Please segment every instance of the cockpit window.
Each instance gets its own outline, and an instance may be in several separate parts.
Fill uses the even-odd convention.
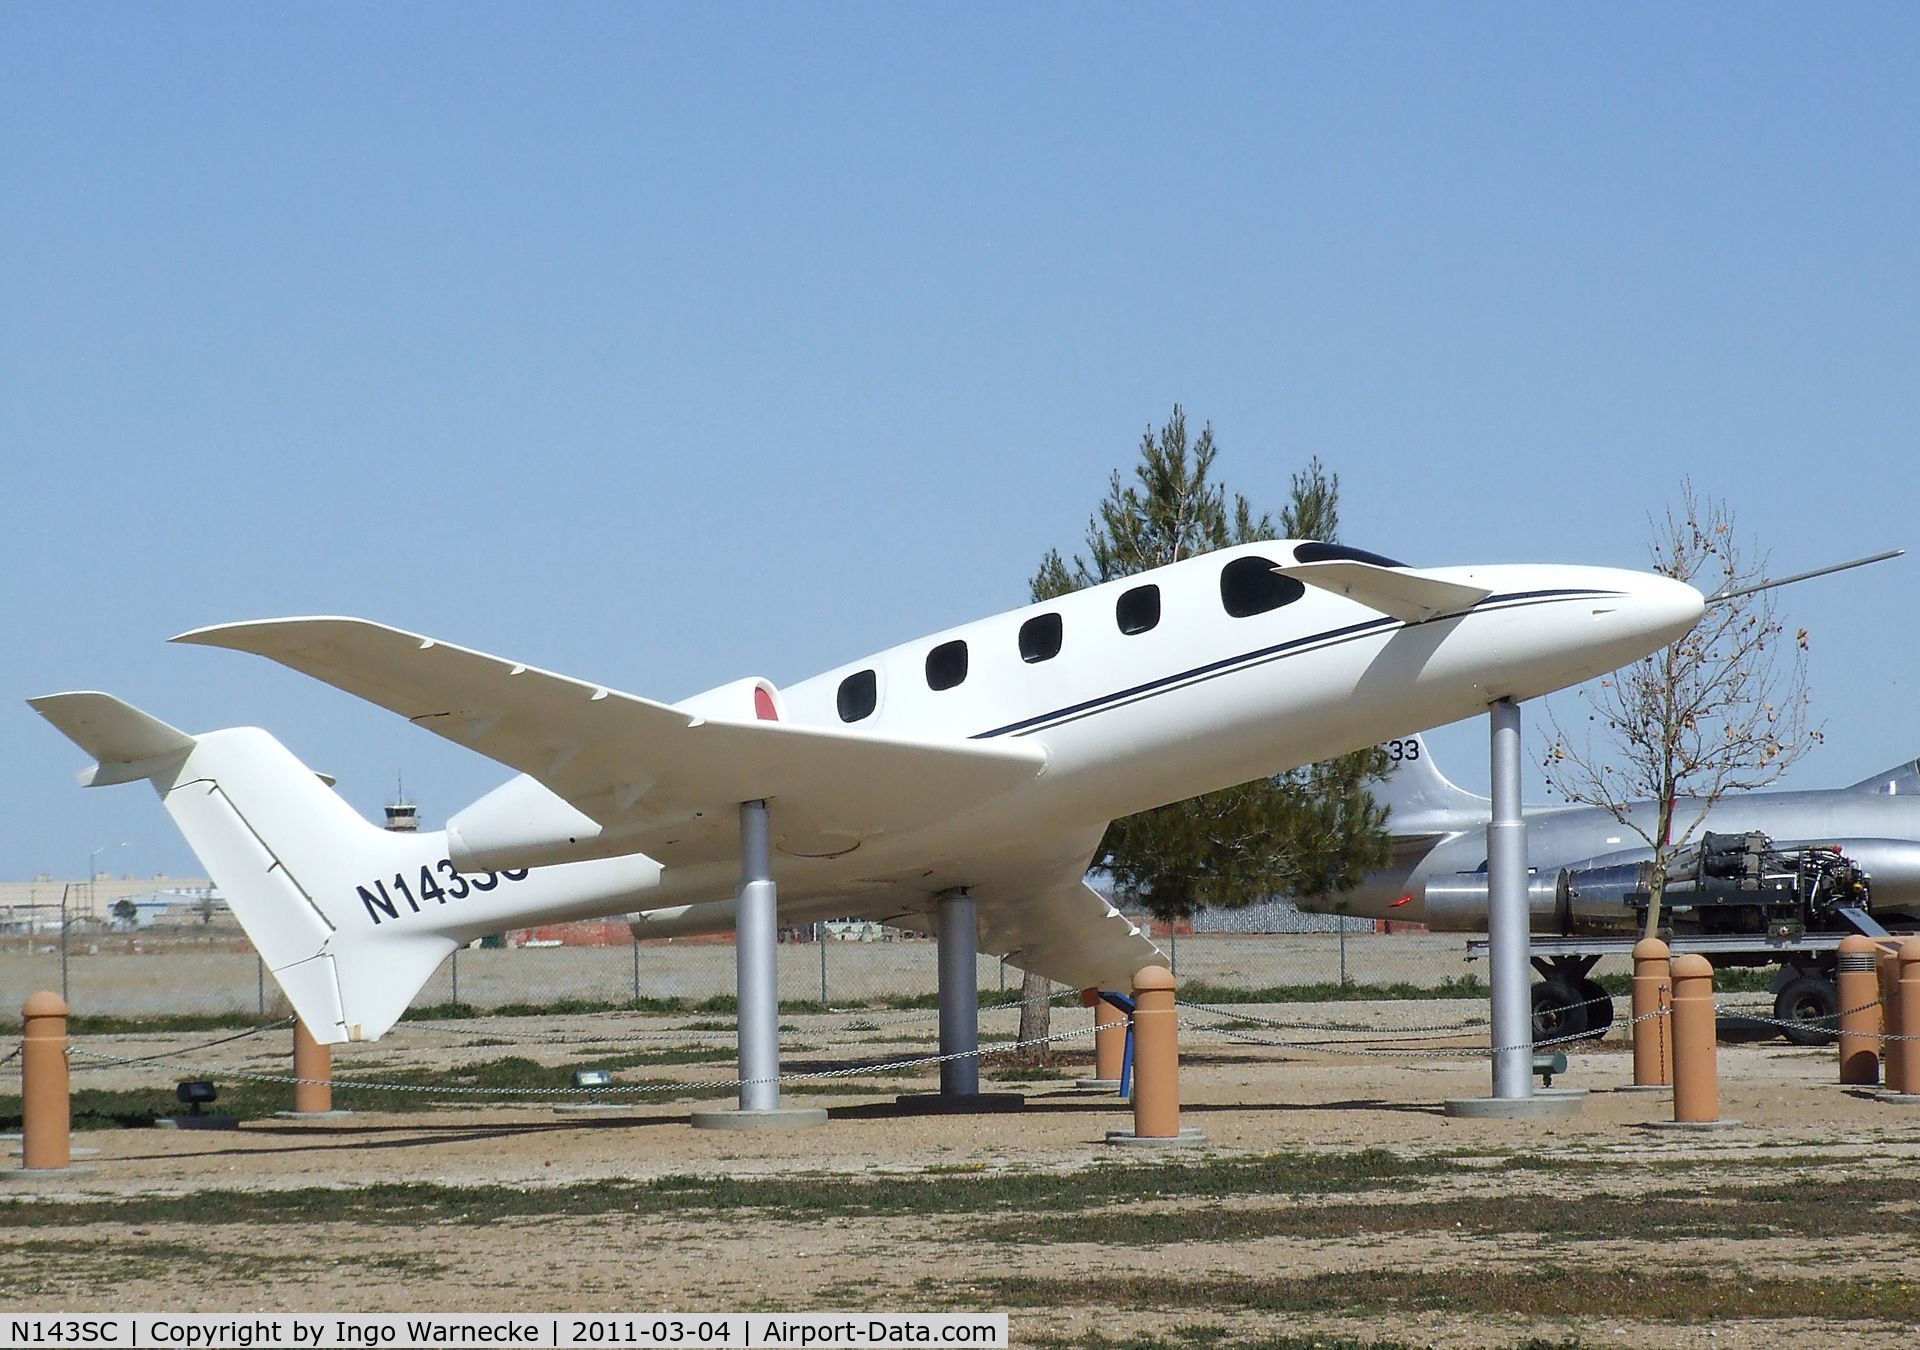
[[[1408,565],[1399,561],[1368,551],[1337,544],[1309,541],[1296,546],[1294,560],[1299,563],[1342,560],[1367,563],[1378,566],[1400,568]]]
[[[1306,591],[1302,582],[1275,573],[1273,561],[1264,557],[1249,555],[1233,559],[1223,568],[1220,577],[1220,593],[1224,609],[1231,617],[1242,618],[1267,612],[1298,600]]]

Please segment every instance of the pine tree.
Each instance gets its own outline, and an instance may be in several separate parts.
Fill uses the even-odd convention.
[[[1384,865],[1389,853],[1384,809],[1374,803],[1368,787],[1385,772],[1384,756],[1369,749],[1112,822],[1095,864],[1110,873],[1118,890],[1163,920],[1190,917],[1200,906],[1241,907],[1281,894],[1322,895],[1352,888],[1369,868]],[[1338,531],[1338,476],[1328,474],[1317,456],[1294,477],[1278,530],[1271,517],[1211,479],[1218,448],[1209,423],[1189,446],[1185,411],[1177,404],[1157,435],[1150,426],[1143,436],[1134,484],[1113,473],[1107,495],[1088,524],[1085,554],[1070,561],[1050,550],[1030,584],[1037,601],[1232,545],[1283,536],[1334,541]]]

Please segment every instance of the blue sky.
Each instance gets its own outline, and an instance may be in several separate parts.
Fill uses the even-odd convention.
[[[1682,476],[1726,498],[1784,571],[1909,545],[1920,487],[1920,10],[1891,6],[518,6],[52,6],[0,5],[0,548],[0,877],[83,874],[94,848],[113,871],[193,871],[191,856],[145,790],[79,791],[79,754],[21,702],[57,688],[107,688],[188,729],[264,724],[374,814],[400,775],[436,822],[503,774],[353,699],[251,657],[164,645],[170,633],[223,620],[301,613],[361,614],[665,699],[751,673],[787,683],[864,651],[1018,603],[1041,552],[1076,542],[1109,474],[1176,400],[1217,428],[1223,477],[1265,506],[1314,452],[1340,474],[1345,538],[1415,561],[1567,560],[1633,565]],[[1784,617],[1813,631],[1813,689],[1828,738],[1790,785],[1843,784],[1917,753],[1915,558],[1785,592]],[[1451,773],[1484,785],[1484,732],[1470,723],[1435,738]]]

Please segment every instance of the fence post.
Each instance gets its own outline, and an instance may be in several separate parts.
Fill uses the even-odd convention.
[[[1632,1037],[1634,1086],[1641,1088],[1667,1088],[1673,1084],[1671,1008],[1670,950],[1667,943],[1658,939],[1643,939],[1633,947],[1632,1008]]]
[[[22,1007],[23,1170],[32,1171],[64,1171],[71,1167],[70,1127],[71,1123],[67,1021],[69,1009],[64,999],[47,990],[31,994]]]
[[[1198,1130],[1179,1126],[1178,1047],[1178,1014],[1175,995],[1176,981],[1170,969],[1149,965],[1134,975],[1134,1072],[1133,1093],[1134,1127],[1131,1131],[1109,1131],[1106,1142],[1124,1145],[1172,1145],[1204,1142],[1205,1136]]]
[[[1877,946],[1871,938],[1856,934],[1843,939],[1838,946],[1836,980],[1839,1007],[1838,1036],[1839,1082],[1844,1085],[1873,1085],[1879,1081],[1882,1052],[1882,1021],[1876,967]]]

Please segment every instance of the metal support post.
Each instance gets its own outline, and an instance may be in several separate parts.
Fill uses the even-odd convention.
[[[976,967],[978,940],[976,903],[965,888],[940,894],[937,901],[937,937],[939,1040],[941,1054],[967,1056],[941,1062],[941,1093],[946,1096],[971,1096],[979,1093],[979,1040]]]
[[[1525,830],[1521,807],[1521,720],[1517,704],[1504,698],[1489,704],[1491,755],[1491,818],[1487,829],[1489,902],[1488,919],[1491,995],[1492,1095],[1484,1098],[1449,1098],[1443,1103],[1446,1115],[1472,1118],[1512,1118],[1578,1114],[1584,1093],[1555,1089],[1535,1094],[1532,1081],[1533,1065],[1530,958],[1530,926]]]
[[[941,1087],[938,1094],[901,1094],[895,1104],[908,1113],[965,1113],[1019,1110],[1026,1104],[1023,1095],[1011,1093],[984,1093],[980,1092],[978,986],[977,966],[979,937],[976,902],[968,890],[963,887],[938,893],[934,910],[937,959],[939,1046],[942,1055],[960,1056],[940,1062]]]
[[[690,1122],[697,1128],[756,1130],[823,1124],[828,1116],[823,1108],[784,1108],[780,1107],[777,978],[778,922],[776,887],[772,876],[771,835],[767,801],[754,799],[740,806],[741,877],[736,906],[736,983],[740,1089],[738,1110],[694,1111]]]
[[[1489,947],[1491,970],[1491,1033],[1493,1045],[1493,1096],[1522,1099],[1533,1096],[1530,952],[1530,917],[1527,892],[1525,828],[1521,808],[1521,721],[1519,707],[1508,698],[1490,704],[1492,812],[1488,827]]]
[[[828,931],[824,921],[818,921],[814,926],[815,940],[819,947],[820,1002],[824,1006],[828,1004],[828,959],[826,946]]]
[[[777,996],[777,895],[771,872],[770,828],[765,800],[743,803],[740,809],[742,869],[736,916],[737,934],[736,951],[740,1100],[741,1111],[776,1110],[779,1105],[778,1005]]]

